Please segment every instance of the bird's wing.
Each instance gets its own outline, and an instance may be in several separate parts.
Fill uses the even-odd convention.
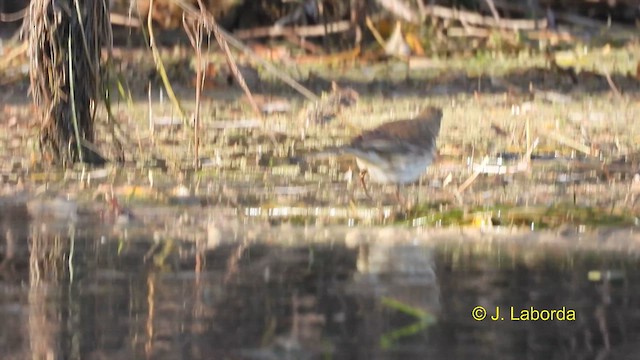
[[[429,148],[435,145],[435,140],[439,134],[442,116],[442,112],[439,108],[428,107],[419,114],[415,119],[407,120],[400,120],[383,124],[371,130],[365,132],[359,137],[353,140],[359,142],[360,147],[365,143],[374,142],[378,140],[393,143],[400,143],[405,144],[409,147]]]
[[[380,133],[379,135],[366,137],[364,134],[354,140],[347,149],[356,149],[362,152],[374,151],[379,152],[386,152],[390,151],[398,153],[406,153],[414,150],[415,146],[409,142],[403,141],[394,136],[384,133]]]
[[[441,112],[433,114],[429,112],[425,114],[424,110],[421,114],[414,119],[408,120],[402,120],[383,124],[376,128],[367,132],[369,136],[380,136],[376,133],[383,133],[387,136],[393,138],[400,138],[409,141],[421,140],[426,137],[430,139],[435,139],[439,133],[442,115]]]

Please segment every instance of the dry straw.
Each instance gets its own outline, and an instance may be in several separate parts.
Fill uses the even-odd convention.
[[[103,96],[102,86],[101,53],[103,46],[111,44],[112,37],[109,19],[109,10],[107,0],[95,1],[67,0],[32,0],[29,10],[30,31],[29,36],[30,71],[31,90],[37,114],[41,121],[40,146],[46,158],[58,163],[67,164],[86,160],[82,150],[94,140],[94,123],[96,112],[96,105]]]

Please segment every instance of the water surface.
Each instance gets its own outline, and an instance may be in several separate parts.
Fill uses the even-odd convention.
[[[207,227],[183,219],[186,232],[182,237],[139,226],[119,226],[85,221],[58,222],[28,221],[4,224],[0,273],[0,347],[3,359],[45,358],[60,359],[346,359],[434,358],[438,359],[619,358],[635,353],[640,333],[638,258],[633,248],[636,236],[633,230],[547,233],[499,230],[484,233],[474,229],[347,228],[296,227],[209,216]],[[533,310],[565,310],[565,315],[573,311],[576,320],[523,321],[521,310]],[[473,320],[472,309],[482,305],[489,316],[482,321]],[[20,210],[10,209],[13,219],[20,219]],[[502,320],[490,320],[499,307]],[[520,321],[511,318],[511,308]]]

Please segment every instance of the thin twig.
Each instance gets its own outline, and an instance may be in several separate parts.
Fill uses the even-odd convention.
[[[0,12],[0,22],[15,22],[25,18],[28,13],[28,7],[26,7],[22,9],[15,12],[10,13]]]
[[[130,16],[120,14],[111,12],[110,16],[111,24],[116,25],[124,26],[132,28],[138,28],[142,25],[139,19],[130,17]]]
[[[207,12],[206,8],[201,0],[198,0],[198,4],[200,8],[200,15],[197,17],[202,24],[206,27],[208,31],[213,33],[220,47],[225,55],[226,60],[231,72],[238,83],[243,90],[253,110],[258,116],[263,116],[253,96],[244,79],[244,77],[238,68],[234,58],[228,46],[227,42],[221,34],[220,29],[216,21],[214,16]]]
[[[384,39],[379,32],[375,27],[372,21],[369,16],[365,16],[365,22],[368,28],[371,32],[374,37],[374,38],[383,49],[385,45],[385,41]]]
[[[457,188],[456,193],[460,194],[466,190],[475,180],[482,172],[483,171],[476,170],[466,181]],[[488,164],[489,158],[485,157],[480,165],[479,169]]]
[[[77,148],[78,154],[78,158],[80,162],[84,162],[84,158],[81,143],[81,138],[78,123],[78,119],[76,106],[74,72],[73,56],[72,41],[72,32],[70,29],[68,37],[68,45],[67,43],[69,54],[68,58],[69,74],[69,92],[71,108],[71,119],[75,136],[75,140]],[[86,50],[86,44],[85,47]]]
[[[545,17],[538,20],[524,20],[502,19],[498,22],[492,17],[486,17],[474,12],[465,11],[434,5],[425,6],[426,15],[432,16],[445,19],[451,19],[465,22],[470,24],[479,25],[490,27],[518,30],[533,30],[547,27],[547,21]]]
[[[314,37],[325,36],[329,34],[345,32],[351,29],[351,25],[349,21],[345,20],[329,23],[328,23],[326,27],[323,24],[319,25],[296,27],[285,27],[279,26],[259,27],[248,29],[236,30],[233,35],[238,39],[251,39],[265,37],[275,37],[291,35],[302,37]]]
[[[500,17],[497,10],[493,0],[485,0],[493,16],[497,23],[500,23],[501,21]]]
[[[397,17],[401,18],[405,21],[413,23],[418,23],[419,21],[418,17],[415,11],[408,6],[405,1],[395,0],[377,0],[378,4]]]
[[[204,83],[204,78],[202,62],[202,24],[199,20],[197,23],[187,21],[186,17],[183,16],[183,25],[186,33],[196,54],[195,58],[196,64],[196,76],[195,99],[194,122],[194,168],[199,169],[200,167],[199,152],[199,146],[200,142],[199,135],[201,94]]]
[[[186,116],[169,80],[163,63],[155,41],[155,38],[153,30],[153,4],[154,0],[150,0],[149,5],[149,13],[147,19],[147,27],[149,34],[149,42],[155,63],[169,97],[171,101],[177,109],[178,113],[180,117],[186,125],[187,120]]]
[[[137,28],[141,26],[141,22],[137,19],[122,14],[111,12],[110,17],[111,24],[129,27]],[[28,6],[23,9],[15,12],[9,13],[0,12],[0,22],[14,22],[24,19],[28,14]]]
[[[622,94],[613,81],[609,72],[610,71],[604,70],[605,77],[607,81],[608,84],[613,92],[618,98],[622,98]]]
[[[592,155],[591,148],[557,132],[558,131],[549,131],[544,134],[548,137],[564,145],[574,149],[583,153],[590,156]]]
[[[233,47],[241,51],[264,67],[267,71],[287,84],[304,96],[314,102],[319,101],[319,97],[309,90],[283,71],[278,69],[269,62],[263,59],[248,47],[219,26],[211,14],[205,11],[204,14],[200,13],[193,5],[183,0],[174,0],[183,10],[192,16],[199,17],[206,15],[205,24],[208,31],[214,32],[214,34],[218,39],[218,36]]]

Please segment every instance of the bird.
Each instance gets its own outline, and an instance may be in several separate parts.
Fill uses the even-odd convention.
[[[360,181],[366,195],[370,197],[365,180],[366,174],[372,182],[383,184],[396,184],[396,199],[402,203],[400,195],[400,186],[416,182],[434,160],[436,152],[436,141],[440,131],[443,112],[439,107],[427,106],[415,118],[399,120],[385,123],[377,127],[363,132],[351,140],[349,144],[335,149],[335,152],[354,156],[360,172]]]

